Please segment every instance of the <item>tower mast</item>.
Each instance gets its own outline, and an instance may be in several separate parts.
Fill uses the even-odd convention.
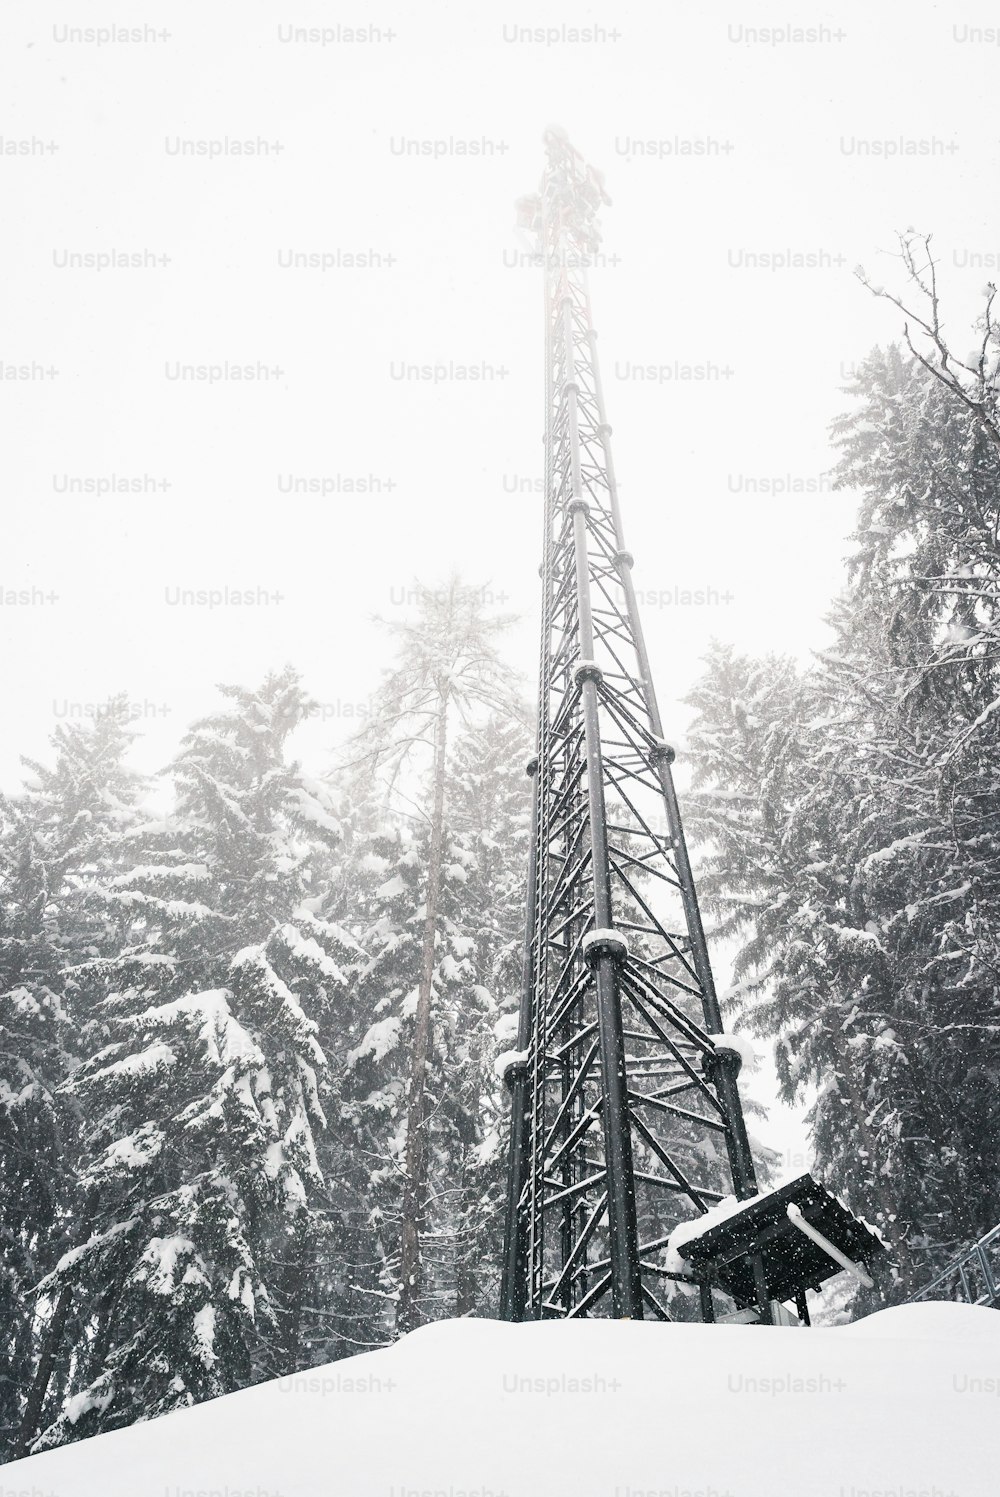
[[[737,1085],[740,1051],[720,1038],[723,1026],[672,775],[673,750],[664,738],[624,539],[585,268],[599,245],[598,210],[608,200],[601,181],[560,131],[548,130],[542,193],[519,203],[521,225],[536,235],[544,273],[546,389],[545,498],[537,756],[532,762],[533,802],[523,983],[517,1052],[508,1062],[512,1125],[502,1298],[503,1317],[510,1320],[601,1313],[640,1319],[646,1310],[669,1319],[661,1298],[663,1279],[678,1278],[662,1261],[670,1229],[720,1200],[718,1160],[722,1158],[738,1199],[754,1197],[758,1188]],[[711,1318],[711,1290],[701,1284],[702,1313]]]

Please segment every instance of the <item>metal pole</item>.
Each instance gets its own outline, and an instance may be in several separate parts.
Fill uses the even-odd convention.
[[[528,1067],[524,1062],[507,1075],[511,1092],[511,1121],[510,1156],[501,1295],[501,1318],[510,1321],[524,1320],[527,1306],[527,1280],[524,1244],[522,1198],[527,1179],[529,1152]],[[526,916],[522,968],[522,985],[518,1027],[517,1048],[522,1054],[528,1050],[532,1036],[534,1009],[534,949],[537,906],[537,876],[539,804],[538,761],[535,757],[527,767],[532,779],[532,809]]]

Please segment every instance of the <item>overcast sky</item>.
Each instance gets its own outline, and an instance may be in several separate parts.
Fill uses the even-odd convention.
[[[522,616],[510,648],[529,680],[535,668],[543,419],[541,285],[513,231],[513,199],[538,187],[544,125],[558,122],[607,180],[603,257],[590,278],[626,526],[666,723],[682,733],[684,696],[710,636],[805,656],[825,639],[823,612],[841,582],[856,498],[828,491],[828,423],[846,404],[839,388],[871,346],[899,335],[899,317],[853,279],[859,261],[888,286],[903,284],[891,252],[897,228],[933,231],[956,345],[965,350],[981,287],[998,265],[997,15],[993,7],[874,3],[813,7],[379,5],[82,3],[9,5],[1,22],[2,375],[4,497],[0,624],[4,678],[0,787],[16,786],[20,753],[40,754],[55,723],[124,690],[142,707],[136,765],[157,770],[223,679],[252,683],[288,660],[298,665],[325,715],[304,729],[301,746],[316,769],[368,699],[386,655],[373,615],[397,616],[413,583],[458,572]],[[181,378],[186,366],[250,366],[255,380]],[[251,594],[250,605],[183,603],[184,592]],[[140,493],[72,492],[114,478],[138,481]],[[138,256],[142,264],[98,269],[78,257]],[[321,492],[282,491],[313,478]]]

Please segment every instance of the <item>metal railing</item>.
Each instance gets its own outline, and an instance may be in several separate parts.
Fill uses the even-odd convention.
[[[958,1258],[934,1280],[908,1299],[905,1303],[915,1303],[928,1300],[947,1300],[965,1302],[976,1305],[1000,1308],[1000,1224]]]

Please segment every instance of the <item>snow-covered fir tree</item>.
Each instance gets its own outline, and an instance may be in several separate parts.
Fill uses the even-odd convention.
[[[68,1288],[85,1308],[86,1336],[74,1352],[70,1393],[40,1446],[131,1423],[293,1368],[304,1358],[298,1342],[303,1278],[322,1226],[313,1213],[322,1184],[315,1139],[325,1126],[324,1091],[327,1063],[317,1038],[319,1021],[347,986],[354,945],[335,923],[314,912],[322,898],[313,881],[314,846],[336,844],[341,830],[328,792],[287,759],[287,739],[310,707],[293,671],[270,676],[258,691],[222,688],[230,706],[192,727],[172,768],[177,802],[172,813],[133,832],[131,867],[103,885],[106,911],[120,926],[121,951],[115,958],[81,964],[78,979],[97,1009],[102,1041],[65,1086],[84,1114],[86,1146],[80,1187],[92,1197],[88,1238],[64,1256],[50,1279],[53,1293]]]
[[[52,737],[52,765],[25,760],[31,773],[20,795],[0,798],[0,1294],[0,1420],[5,1448],[16,1455],[35,1431],[50,1386],[58,1393],[66,1365],[55,1358],[71,1307],[61,1295],[36,1295],[37,1286],[72,1242],[84,1200],[76,1169],[81,1145],[79,1107],[63,1087],[87,1053],[90,1012],[72,971],[79,960],[109,951],[110,922],[88,896],[95,884],[117,873],[123,836],[136,819],[137,779],[123,763],[130,742],[127,701],[111,699],[90,724],[59,724]]]
[[[870,356],[854,385],[857,407],[834,427],[842,452],[837,481],[863,492],[849,587],[831,615],[834,641],[804,673],[787,661],[756,661],[717,651],[692,700],[698,711],[694,737],[703,789],[698,825],[713,847],[707,884],[729,932],[745,936],[739,967],[745,1005],[758,1033],[776,1037],[779,1073],[788,1098],[816,1090],[811,1119],[819,1169],[890,1238],[899,1294],[914,1286],[1000,1216],[994,1161],[1000,1137],[1000,1033],[996,971],[1000,910],[996,896],[999,851],[997,579],[998,450],[974,415],[916,362],[891,351]]]
[[[465,587],[455,578],[439,589],[417,588],[418,605],[413,615],[391,626],[397,652],[376,697],[374,718],[354,748],[374,780],[382,780],[387,794],[413,799],[421,830],[415,842],[399,849],[398,866],[377,893],[384,901],[404,901],[397,909],[386,908],[376,925],[389,939],[388,957],[404,971],[411,950],[419,949],[419,969],[399,992],[394,986],[388,1000],[402,1007],[379,1017],[388,1038],[399,1035],[392,1022],[410,1020],[405,1115],[397,1141],[402,1148],[398,1286],[396,1330],[411,1330],[424,1316],[424,1239],[428,1230],[431,1117],[445,1098],[432,1105],[428,1089],[434,1039],[447,1025],[452,1002],[436,986],[466,984],[466,1001],[486,1001],[468,985],[468,938],[459,934],[446,908],[449,886],[464,883],[475,856],[452,826],[448,784],[449,749],[458,724],[471,725],[492,713],[517,712],[510,674],[497,653],[495,638],[508,621],[486,612],[483,591]],[[426,836],[426,851],[422,856],[418,837]],[[452,941],[453,949],[437,950],[444,941]],[[414,910],[420,937],[410,920]]]
[[[449,812],[443,835],[425,1081],[426,1188],[421,1222],[422,1268],[418,1312],[421,1319],[489,1311],[496,1304],[503,1168],[505,1164],[506,1098],[494,1065],[498,1051],[507,1048],[503,1019],[516,1005],[523,923],[523,869],[526,856],[527,777],[523,774],[529,738],[522,722],[516,717],[491,720],[461,735],[447,761],[445,799]],[[386,826],[374,832],[359,859],[359,886],[364,886],[368,923],[360,937],[370,960],[357,985],[366,1026],[348,1057],[350,1075],[345,1085],[358,1132],[358,1153],[371,1161],[370,1189],[385,1255],[381,1280],[383,1337],[394,1333],[399,1287],[413,1034],[423,967],[431,830],[419,820],[408,826]]]
[[[515,1045],[522,973],[525,889],[530,827],[530,783],[525,770],[533,745],[524,714],[513,713],[492,716],[460,737],[451,762],[451,819],[474,855],[464,888],[460,915],[464,931],[474,943],[470,955],[478,1001],[459,1010],[462,1085],[455,1094],[459,1154],[452,1164],[456,1211],[454,1314],[498,1314],[500,1248],[502,1243],[510,1121],[509,1095],[495,1067],[497,1058]]]
[[[335,927],[346,985],[338,990],[336,1003],[325,1006],[317,1016],[318,1040],[326,1058],[326,1080],[322,1098],[327,1124],[315,1140],[322,1181],[311,1216],[307,1280],[297,1305],[297,1332],[302,1364],[327,1363],[383,1344],[383,1270],[385,1254],[378,1213],[371,1200],[370,1160],[361,1147],[351,1102],[350,1052],[368,1023],[367,1008],[358,988],[369,958],[358,941],[367,931],[369,873],[363,853],[370,846],[373,806],[362,778],[348,779],[336,795],[341,836],[334,844],[315,848],[313,879],[318,894],[308,904],[314,917]]]

